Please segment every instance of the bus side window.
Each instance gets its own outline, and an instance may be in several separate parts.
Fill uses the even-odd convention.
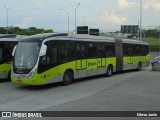
[[[40,63],[44,65],[48,65],[50,62],[50,58],[49,57],[45,55],[46,56],[41,57],[40,62]]]
[[[135,47],[131,45],[126,46],[128,47],[128,56],[133,56],[135,53]]]
[[[47,47],[47,51],[46,55],[41,57],[40,60],[38,72],[41,73],[45,71],[50,69],[55,66],[58,65],[58,44],[57,46],[56,42],[48,42],[46,43]]]
[[[76,59],[80,59],[81,58],[80,55],[80,44],[76,44],[76,54],[75,52]]]
[[[84,59],[86,58],[86,48],[84,44],[82,44],[81,53],[81,58]]]
[[[66,42],[61,42],[60,45],[60,51],[59,49],[60,53],[60,61],[61,63],[65,63],[70,61],[74,59],[74,50],[75,52],[74,48],[74,44],[71,42],[70,41],[68,42],[64,41]]]
[[[105,58],[105,50],[106,52],[105,47],[103,44],[99,44],[97,45],[96,56],[98,58]]]
[[[5,62],[11,62],[12,60],[12,53],[13,49],[16,44],[16,42],[9,42],[5,44],[5,49],[6,47],[5,54],[5,59],[6,57]]]
[[[107,57],[105,55],[105,46],[103,44],[101,47],[101,57],[103,58]]]
[[[50,64],[55,65],[58,63],[58,48],[55,46],[51,47],[50,48],[50,55],[49,55],[51,59],[50,62]]]
[[[0,62],[4,61],[3,60],[3,48],[0,47]]]
[[[115,56],[115,49],[114,45],[107,45],[106,48],[106,57],[111,57]]]
[[[125,43],[123,46],[123,56],[128,56],[129,54],[128,55],[129,50],[127,45]]]
[[[148,53],[149,55],[150,50],[149,52],[149,46],[146,45],[145,48],[146,48],[146,52],[145,57]]]
[[[92,43],[88,44],[88,58],[96,58],[96,45]]]
[[[74,59],[74,51],[75,51],[74,47],[74,43],[72,42],[68,42],[67,45],[67,60],[70,61]]]
[[[75,51],[75,56],[76,60],[81,59],[85,59],[86,57],[86,48],[85,44],[79,43],[80,44],[76,44]]]
[[[99,58],[101,57],[101,45],[98,44],[97,47],[96,53],[96,57]]]

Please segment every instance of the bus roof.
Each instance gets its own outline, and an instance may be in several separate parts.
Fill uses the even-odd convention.
[[[29,36],[17,35],[16,37],[12,38],[11,37],[7,38],[0,38],[0,42],[5,42],[8,41],[6,42],[11,41],[18,41],[23,38],[27,38]]]
[[[0,38],[13,38],[17,36],[14,34],[0,34]]]
[[[80,41],[85,41],[100,42],[115,42],[116,38],[111,37],[97,36],[90,35],[86,34],[76,34],[72,35],[70,33],[67,37],[63,37],[62,39],[62,37],[56,38],[57,37],[51,38],[46,39],[49,40],[54,40],[52,39],[57,40],[65,40]],[[122,39],[122,41],[123,43],[134,44],[148,45],[150,44],[141,41],[130,39]]]
[[[111,37],[97,36],[90,35],[86,34],[75,34],[59,33],[46,33],[42,34],[39,34],[30,36],[26,38],[23,38],[19,41],[21,41],[21,40],[25,42],[26,41],[41,41],[46,40],[44,41],[55,40],[64,40],[69,41],[67,40],[76,41],[85,41],[100,42],[115,42],[116,38]],[[137,44],[149,45],[150,44],[141,41],[129,39],[122,39],[123,44],[124,43]]]
[[[8,42],[11,41],[9,42],[14,41],[19,41],[19,39],[17,38],[2,38],[1,37],[0,42]]]
[[[84,35],[78,34],[74,34],[76,35],[69,35],[68,37],[72,38],[70,39],[72,40],[76,39],[86,41],[86,40],[89,41],[94,41],[97,42],[95,41],[101,42],[99,41],[103,42],[107,42],[105,41],[111,42],[115,42],[115,39],[111,37],[95,36],[94,35],[82,34]]]
[[[122,39],[123,44],[124,43],[133,44],[137,44],[150,45],[148,43],[136,40],[130,39]]]
[[[54,37],[48,38],[44,41],[53,40],[64,40],[69,41],[67,40],[76,41],[87,41],[102,42],[107,42],[105,41],[110,42],[115,42],[115,39],[110,37],[96,36],[85,34],[72,34],[74,35],[70,34],[67,36],[56,37],[52,38]]]
[[[38,34],[30,36],[26,38],[23,38],[19,41],[23,40],[24,41],[42,41],[48,38],[55,37],[63,36],[67,36],[69,34],[65,33],[44,33],[42,34]]]

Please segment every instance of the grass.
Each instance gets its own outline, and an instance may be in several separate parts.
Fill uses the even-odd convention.
[[[142,42],[147,42],[150,46],[150,50],[153,51],[159,51],[160,49],[160,40],[156,38],[147,38],[142,40],[144,41]]]

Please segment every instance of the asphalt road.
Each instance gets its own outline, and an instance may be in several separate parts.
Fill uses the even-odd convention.
[[[160,111],[160,105],[159,103],[160,99],[160,71],[151,71],[151,67],[147,67],[141,71],[129,71],[115,74],[111,77],[100,76],[88,78],[77,80],[72,84],[68,86],[61,86],[61,84],[52,84],[44,86],[36,87],[29,86],[19,85],[4,81],[0,82],[0,111]],[[118,118],[109,118],[115,120],[120,119]],[[124,120],[128,120],[127,118],[119,118]],[[87,120],[93,118],[86,118]],[[149,120],[152,118],[146,119],[144,120]],[[62,117],[57,119],[63,119]],[[137,120],[142,120],[138,118],[137,118]],[[17,120],[18,118],[13,118]],[[80,119],[79,117],[75,119]],[[99,120],[99,118],[96,119]],[[52,119],[54,118],[49,118]]]

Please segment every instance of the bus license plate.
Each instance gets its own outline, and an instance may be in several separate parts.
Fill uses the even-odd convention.
[[[22,83],[22,80],[17,80],[17,83]]]

